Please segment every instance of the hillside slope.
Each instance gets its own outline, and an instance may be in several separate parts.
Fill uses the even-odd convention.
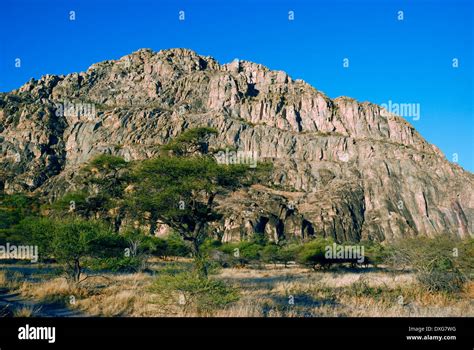
[[[152,157],[158,152],[157,147],[192,126],[213,126],[220,132],[209,141],[216,147],[235,146],[239,151],[253,152],[259,161],[268,160],[274,163],[273,181],[266,186],[254,186],[219,201],[226,218],[215,227],[215,233],[225,241],[245,239],[256,232],[264,232],[271,240],[316,235],[332,236],[338,240],[383,239],[419,235],[453,234],[463,237],[473,236],[474,196],[474,175],[447,161],[436,147],[426,142],[409,123],[376,105],[343,97],[332,100],[305,82],[292,79],[283,71],[272,71],[259,64],[242,61],[221,65],[213,59],[185,49],[174,49],[157,52],[143,49],[115,61],[106,61],[92,65],[86,72],[57,76],[46,75],[39,80],[31,80],[17,90],[0,95],[0,185],[6,192],[35,191],[54,198],[75,186],[74,177],[80,165],[99,153],[115,154],[130,160]]]

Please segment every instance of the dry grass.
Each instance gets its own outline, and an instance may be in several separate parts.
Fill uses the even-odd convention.
[[[224,269],[215,277],[232,284],[240,290],[240,300],[222,309],[209,313],[203,316],[240,317],[304,317],[339,316],[362,317],[432,316],[436,317],[459,316],[474,316],[474,282],[469,283],[463,292],[455,295],[427,292],[419,287],[413,275],[409,273],[391,273],[379,271],[348,272],[346,271],[314,272],[299,267],[277,268],[269,267],[261,269]],[[98,277],[90,278],[78,285],[68,284],[64,278],[53,278],[39,282],[23,282],[18,290],[26,297],[38,300],[63,300],[66,304],[73,295],[75,302],[69,306],[91,316],[129,316],[133,317],[150,316],[198,316],[184,311],[180,305],[170,305],[166,307],[156,301],[156,295],[151,292],[149,288],[154,278],[149,274],[136,273],[123,275],[108,275],[106,279]],[[5,283],[6,275],[0,273],[0,282]],[[21,313],[28,314],[27,309]]]
[[[240,281],[244,296],[239,302],[228,310],[216,314],[220,316],[247,316],[292,317],[296,316],[311,317],[330,316],[375,317],[428,316],[437,317],[460,316],[474,316],[472,296],[474,290],[473,283],[468,284],[464,293],[460,295],[451,295],[444,293],[433,293],[427,292],[418,286],[414,276],[409,273],[394,274],[385,272],[312,272],[296,267],[291,269],[255,270],[227,269],[219,276],[227,280]]]
[[[0,270],[0,288],[4,288],[9,290],[16,289],[18,288],[21,283],[23,279],[23,275],[22,274],[18,272],[10,273],[6,271],[2,270]]]
[[[112,275],[108,276],[110,278],[97,277],[91,278],[79,284],[69,283],[65,278],[54,278],[40,282],[24,282],[19,289],[20,293],[25,297],[41,301],[54,301],[61,302],[72,309],[76,309],[84,312],[92,316],[133,316],[135,309],[146,308],[145,300],[140,298],[141,291],[146,280],[151,280],[151,277],[146,275],[137,273],[138,274],[122,275],[116,276]]]
[[[8,279],[6,271],[0,271],[0,288],[4,288],[7,287],[8,281]]]
[[[470,301],[474,300],[474,281],[470,281],[466,286],[463,292],[465,297],[468,299],[472,300]]]
[[[152,316],[154,311],[150,312],[153,308],[149,301],[149,296],[146,291],[152,280],[151,276],[140,273],[133,274],[114,276],[113,281],[107,281],[99,286],[97,281],[89,280],[87,286],[91,289],[100,290],[90,297],[77,300],[77,307],[92,316]]]
[[[23,306],[19,308],[14,310],[13,315],[15,317],[34,317],[40,312],[41,308],[42,307],[38,307],[31,305],[27,305],[29,306]]]
[[[87,289],[72,283],[69,283],[66,279],[57,277],[59,278],[54,278],[40,282],[24,282],[19,286],[19,291],[23,296],[42,301],[62,301],[65,303],[70,300],[71,296],[77,298],[89,296],[89,292]]]

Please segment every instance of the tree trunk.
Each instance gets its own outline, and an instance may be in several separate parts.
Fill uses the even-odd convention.
[[[120,207],[118,213],[114,218],[114,224],[113,222],[114,228],[114,232],[118,233],[122,224],[124,213],[123,209],[121,208]]]
[[[207,279],[208,277],[208,271],[206,258],[202,253],[200,249],[200,242],[196,239],[195,238],[192,242],[193,255],[194,257],[195,270],[199,277],[202,278]]]
[[[81,272],[81,268],[79,259],[75,259],[74,261],[73,274],[73,279],[75,283],[78,283],[80,280]]]
[[[149,233],[151,236],[155,236],[155,232],[158,226],[157,223],[159,218],[158,217],[156,213],[152,211],[150,215],[150,221],[149,219],[150,226]]]

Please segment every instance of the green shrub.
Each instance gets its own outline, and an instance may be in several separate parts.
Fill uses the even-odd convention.
[[[158,297],[157,302],[164,306],[179,307],[185,312],[194,311],[200,314],[205,314],[224,307],[238,300],[239,296],[237,290],[225,284],[224,282],[211,279],[200,278],[197,274],[190,272],[184,272],[173,275],[167,274],[163,274],[157,277],[151,287],[151,291],[155,293]]]
[[[40,260],[44,260],[50,258],[52,254],[52,240],[58,228],[58,221],[45,217],[29,217],[22,220],[17,227],[18,232],[23,236],[19,240],[25,244],[38,246]]]
[[[90,259],[85,265],[88,269],[99,271],[126,272],[136,272],[141,271],[144,267],[144,260],[139,257],[110,257],[106,258]]]
[[[333,244],[333,240],[318,237],[309,242],[304,244],[299,252],[297,256],[297,262],[303,265],[308,266],[316,270],[318,267],[323,268],[329,268],[334,261],[330,260],[325,257],[326,247]]]
[[[114,234],[100,221],[87,220],[76,218],[57,222],[57,228],[52,236],[50,248],[55,259],[62,264],[68,276],[76,283],[80,281],[81,276],[83,269],[83,264],[88,258],[95,257],[101,257],[104,253],[104,247],[99,242],[107,241]]]
[[[434,238],[420,237],[401,240],[393,243],[389,247],[386,262],[395,268],[405,268],[409,267],[415,272],[420,285],[429,291],[442,291],[450,293],[458,292],[463,289],[464,285],[468,279],[474,265],[474,256],[472,248],[472,240],[464,241],[447,236],[442,236]]]
[[[239,244],[240,243],[223,243],[219,248],[219,250],[226,254],[230,254],[229,255],[233,254],[235,249],[238,248]]]
[[[125,230],[122,235],[123,239],[126,243],[126,251],[128,256],[138,256],[146,254],[150,254],[154,253],[158,246],[163,244],[162,240],[156,237],[147,234],[144,230],[135,228],[130,228]]]
[[[103,258],[119,256],[123,256],[126,248],[128,248],[128,243],[124,236],[110,232],[100,223],[97,225],[102,226],[102,233],[98,235],[95,239],[91,241],[90,246],[90,252]]]
[[[229,256],[234,265],[244,266],[250,263],[259,261],[261,257],[261,252],[264,247],[254,242],[244,241],[243,242],[233,243],[228,243],[222,244],[218,249],[223,252]]]
[[[75,214],[87,217],[91,211],[90,204],[88,201],[88,194],[83,191],[79,191],[75,192],[70,192],[65,194],[65,195],[49,205],[45,205],[44,208],[51,211],[55,216],[65,216],[73,210]]]
[[[303,246],[302,244],[294,243],[290,243],[285,245],[280,248],[278,254],[278,258],[279,262],[283,263],[286,267],[289,262],[298,260],[297,258]]]
[[[167,256],[169,248],[167,240],[161,238],[155,237],[150,237],[151,239],[149,243],[147,241],[147,250],[150,254],[163,258]]]
[[[165,256],[186,257],[191,255],[191,249],[190,247],[183,239],[179,234],[173,233],[166,238],[167,248],[165,254]]]
[[[261,252],[263,248],[262,246],[256,243],[250,242],[243,242],[238,246],[240,257],[248,262],[256,261],[260,259],[261,255]]]
[[[360,244],[364,246],[365,262],[365,263],[370,264],[371,264],[375,267],[379,266],[378,265],[383,263],[385,259],[387,254],[386,250],[384,246],[377,242],[371,241],[361,241]]]
[[[269,244],[264,247],[263,248],[261,252],[261,258],[263,262],[276,264],[281,261],[280,260],[280,253],[281,247],[275,244]]]
[[[20,222],[24,219],[28,217],[32,218],[38,216],[38,199],[34,197],[29,197],[22,194],[16,194],[8,195],[0,192],[0,244],[5,244],[6,242],[31,244],[29,241],[29,237],[25,237],[24,231],[19,226]]]
[[[271,263],[275,264],[280,263],[284,264],[286,268],[288,263],[292,261],[296,261],[299,253],[303,249],[303,244],[299,243],[288,243],[281,245],[270,243],[261,249],[261,260],[267,263]]]
[[[206,252],[209,253],[217,249],[222,246],[222,244],[219,240],[211,239],[213,238],[208,238],[204,240],[205,241],[201,244],[200,248],[202,252]]]

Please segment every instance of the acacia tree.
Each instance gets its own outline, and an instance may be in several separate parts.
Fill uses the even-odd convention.
[[[148,212],[152,230],[154,230],[154,223],[158,221],[164,223],[180,234],[184,240],[190,242],[195,260],[197,272],[203,277],[207,276],[205,257],[201,253],[200,246],[208,235],[208,224],[221,218],[221,214],[217,212],[215,199],[217,195],[227,193],[236,189],[247,170],[242,166],[231,166],[219,165],[212,159],[208,157],[191,157],[187,158],[171,157],[158,157],[160,158],[145,161],[139,165],[135,172],[136,180],[132,200],[133,207],[139,208],[141,212]]]
[[[162,155],[155,159],[147,160],[139,163],[133,173],[134,183],[134,190],[131,195],[130,202],[131,207],[148,213],[151,231],[154,232],[156,221],[166,224],[176,232],[186,241],[190,242],[197,272],[202,277],[207,277],[207,267],[205,255],[199,248],[208,235],[209,224],[221,218],[221,214],[216,209],[216,196],[223,195],[235,190],[244,183],[249,168],[242,165],[221,165],[216,162],[213,157],[205,153],[208,148],[203,143],[207,135],[214,133],[213,129],[202,128],[188,130],[185,134],[172,141],[164,150],[173,150],[172,155]]]
[[[173,154],[177,156],[187,156],[199,154],[205,154],[209,153],[208,141],[211,136],[217,134],[217,130],[213,128],[207,127],[199,127],[197,128],[192,128],[185,131],[167,144],[162,147],[162,150],[169,151]]]
[[[90,219],[98,215],[113,224],[114,230],[118,231],[120,227],[124,214],[125,216],[123,205],[124,190],[129,183],[128,169],[129,165],[123,158],[116,156],[102,154],[95,157],[81,169],[80,175],[82,187],[80,191],[74,192],[69,192],[50,206],[56,216],[64,217],[68,217],[72,215]],[[110,213],[115,211],[115,215]]]
[[[116,213],[111,219],[115,231],[118,231],[120,227],[125,214],[123,204],[124,192],[126,187],[129,183],[129,164],[121,157],[111,155],[101,154],[93,159],[81,170],[84,177],[83,183],[89,190],[88,202],[94,207],[96,211],[106,211],[103,217],[109,218],[109,209],[113,209]]]
[[[109,234],[106,228],[98,222],[75,218],[59,222],[57,228],[52,232],[51,243],[51,252],[53,257],[65,266],[65,270],[70,279],[77,283],[81,282],[81,277],[83,270],[83,263],[86,258],[103,253],[103,249],[98,242]]]

